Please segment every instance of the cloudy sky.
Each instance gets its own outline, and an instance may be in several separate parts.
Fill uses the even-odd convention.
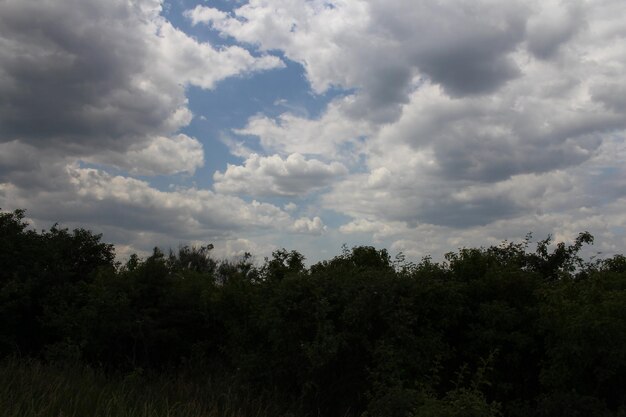
[[[67,227],[86,226],[116,244],[121,257],[135,251],[144,254],[154,246],[214,243],[219,257],[251,251],[261,258],[280,246],[302,251],[311,262],[338,254],[342,245],[371,244],[417,259],[462,247],[522,239],[530,231],[538,238],[570,239],[586,229],[596,237],[595,250],[610,254],[626,250],[626,3],[622,0],[499,0],[248,0],[0,0],[0,206],[4,211],[24,207],[31,222],[39,228],[58,222]]]

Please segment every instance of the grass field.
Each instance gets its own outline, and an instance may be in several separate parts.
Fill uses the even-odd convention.
[[[122,375],[110,375],[83,365],[44,365],[39,362],[12,359],[0,362],[0,408],[3,417],[219,417],[260,417],[297,416],[304,415],[279,406],[280,401],[275,401],[269,393],[252,395],[244,389],[235,389],[226,381],[218,381],[208,378],[202,381],[190,381],[181,376],[147,376],[139,372]]]

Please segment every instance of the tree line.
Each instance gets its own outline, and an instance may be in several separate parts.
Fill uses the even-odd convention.
[[[306,267],[302,253],[281,249],[257,266],[249,255],[233,260],[216,260],[210,255],[214,246],[184,247],[165,253],[157,248],[144,260],[133,254],[125,264],[116,263],[113,245],[101,242],[101,236],[84,229],[69,230],[56,226],[40,232],[30,229],[21,210],[0,213],[0,357],[35,358],[43,363],[77,362],[110,373],[142,373],[160,375],[183,369],[190,381],[226,374],[231,384],[249,387],[260,395],[271,392],[287,404],[296,404],[309,415],[389,417],[462,416],[626,416],[626,257],[618,255],[605,259],[582,259],[581,247],[594,241],[590,233],[581,233],[571,245],[544,240],[531,249],[528,241],[452,251],[440,263],[426,257],[416,264],[366,245],[344,250],[334,258]]]

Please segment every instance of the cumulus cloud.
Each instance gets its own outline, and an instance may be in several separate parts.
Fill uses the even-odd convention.
[[[64,168],[66,180],[63,188],[50,190],[46,189],[34,193],[9,183],[0,184],[0,201],[4,207],[29,207],[29,215],[35,218],[74,222],[85,221],[98,225],[115,225],[126,230],[159,232],[174,238],[187,240],[195,238],[225,236],[246,228],[272,229],[282,227],[286,229],[293,223],[291,217],[279,208],[271,204],[254,201],[248,203],[237,197],[220,195],[208,190],[193,188],[183,188],[170,191],[162,191],[150,186],[147,182],[127,177],[112,175],[100,170],[83,168],[69,165]]]
[[[222,173],[218,171],[214,175],[214,188],[221,193],[256,195],[275,195],[292,196],[305,194],[312,190],[327,186],[343,175],[347,174],[347,169],[341,164],[337,162],[325,163],[315,159],[307,159],[300,154],[294,153],[283,159],[278,155],[263,157],[253,153],[241,166],[228,164],[226,171]]]
[[[30,216],[44,223],[47,219],[100,228],[129,250],[131,242],[145,243],[143,236],[189,239],[202,236],[224,236],[244,226],[252,230],[283,226],[287,230],[293,222],[285,212],[269,204],[245,201],[192,187],[166,192],[156,189],[146,182],[133,179],[132,175],[169,175],[179,173],[191,175],[204,164],[204,150],[201,141],[180,132],[193,118],[185,92],[188,85],[210,90],[225,78],[283,67],[282,59],[266,54],[253,54],[238,45],[217,48],[189,36],[161,16],[162,0],[60,1],[8,0],[0,3],[0,159],[0,206],[4,208],[27,208]],[[111,175],[104,171],[109,167],[124,171],[126,176]],[[96,164],[105,170],[80,169],[84,163]]]
[[[317,216],[312,219],[305,217],[296,220],[293,224],[291,228],[294,231],[298,233],[311,234],[318,235],[326,231],[327,228],[322,221],[320,217]]]
[[[340,232],[348,234],[364,233],[373,236],[375,241],[379,241],[389,237],[398,236],[407,226],[401,222],[383,222],[375,220],[369,220],[366,218],[357,218],[339,227]]]
[[[295,203],[291,202],[288,203],[283,206],[284,210],[288,212],[292,212],[296,210],[298,207]]]
[[[561,3],[547,2],[540,11],[530,18],[527,25],[528,33],[528,50],[537,57],[543,59],[551,58],[557,53],[559,48],[573,37],[584,25],[584,16],[578,2],[566,3]]]
[[[572,240],[579,231],[588,230],[598,237],[598,250],[609,254],[619,252],[620,245],[626,244],[626,237],[621,229],[626,219],[618,209],[626,197],[626,172],[619,162],[626,152],[626,144],[623,138],[603,143],[596,156],[578,166],[537,174],[521,174],[496,183],[456,182],[429,177],[422,172],[422,181],[416,171],[406,177],[394,176],[394,182],[382,189],[368,183],[365,177],[338,185],[336,189],[325,197],[325,203],[328,208],[342,209],[354,218],[342,226],[339,231],[349,234],[365,234],[387,243],[394,249],[421,256],[432,254],[442,255],[445,251],[464,246],[495,244],[504,239],[521,239],[529,232],[534,232],[539,239],[551,234],[561,240]]]
[[[623,114],[626,113],[626,80],[622,79],[605,80],[601,81],[590,87],[590,92],[593,99],[603,105],[608,111],[615,112],[619,114]]]
[[[420,223],[427,223],[462,228],[488,224],[497,219],[510,218],[527,210],[528,206],[517,201],[507,194],[483,192],[468,192],[463,184],[438,181],[429,176],[419,180],[408,176],[401,178],[394,178],[394,184],[384,188],[367,185],[367,175],[356,175],[350,179],[337,184],[331,192],[323,196],[324,204],[329,208],[346,213],[356,218],[361,217],[404,222],[414,226]]]
[[[284,153],[297,153],[313,155],[329,155],[340,150],[359,148],[359,139],[372,133],[374,128],[371,122],[367,120],[354,121],[349,115],[350,110],[354,104],[355,96],[348,96],[331,101],[320,118],[312,119],[290,113],[284,113],[275,119],[260,114],[249,119],[245,127],[233,130],[235,134],[257,136],[263,148],[269,151]],[[345,159],[351,159],[350,155],[343,152],[337,155]]]
[[[600,6],[554,1],[532,2],[458,2],[433,4],[421,2],[407,9],[404,2],[355,1],[298,3],[285,1],[254,0],[228,13],[200,5],[186,13],[194,24],[204,23],[223,34],[268,50],[281,49],[287,57],[302,64],[314,91],[321,93],[333,85],[356,91],[341,100],[333,101],[320,118],[312,120],[286,113],[277,118],[258,115],[234,133],[257,136],[264,148],[274,151],[328,154],[341,151],[340,144],[375,135],[378,129],[402,118],[415,126],[412,140],[432,142],[445,175],[478,179],[503,179],[520,172],[537,172],[581,163],[593,154],[599,143],[596,133],[621,128],[623,123],[622,111],[615,111],[622,103],[616,70],[624,54],[614,26],[623,7],[614,1],[606,1]],[[612,68],[611,76],[597,72]],[[604,81],[592,81],[598,75],[604,75]],[[563,48],[558,61],[550,61]],[[576,47],[566,47],[576,40]]]
[[[174,74],[186,84],[190,84],[207,89],[211,89],[220,81],[226,78],[248,72],[267,70],[284,67],[284,63],[277,56],[265,55],[258,57],[252,55],[245,49],[239,46],[230,46],[215,50],[209,43],[200,43],[174,27],[170,23],[161,20],[157,34],[161,43],[158,47],[158,51],[166,58],[162,63],[158,63],[163,72]]]
[[[397,120],[384,125],[366,140],[364,147],[368,170],[348,176],[323,197],[325,207],[345,213],[355,218],[339,229],[346,233],[370,232],[377,236],[388,225],[404,225],[404,230],[396,235],[398,239],[412,234],[411,230],[437,230],[447,235],[478,236],[508,236],[495,232],[499,229],[522,234],[538,227],[553,232],[575,222],[584,230],[586,216],[591,216],[596,224],[603,222],[602,233],[608,233],[612,221],[620,225],[621,219],[601,214],[624,196],[624,188],[617,185],[622,175],[620,156],[626,147],[626,117],[621,93],[626,59],[626,31],[617,29],[615,13],[624,12],[624,5],[609,1],[602,4],[606,9],[588,4],[570,7],[556,2],[533,6],[524,45],[529,49],[520,48],[509,54],[522,73],[484,94],[459,96],[435,79],[424,82],[410,94]],[[563,17],[555,25],[569,29],[549,40],[546,17],[556,13]],[[506,228],[505,224],[526,225],[526,229]],[[537,44],[543,39],[542,50]]]
[[[604,143],[595,151],[594,155],[581,164],[558,169],[547,169],[542,172],[520,173],[493,181],[447,177],[442,175],[435,153],[431,151],[416,151],[408,146],[397,145],[395,150],[372,162],[382,166],[367,173],[353,174],[334,186],[330,192],[323,196],[325,206],[350,215],[356,219],[367,219],[385,222],[402,222],[414,228],[423,223],[461,229],[483,226],[502,220],[509,220],[544,213],[555,213],[568,210],[572,207],[594,207],[601,211],[604,204],[624,196],[624,188],[618,185],[623,175],[619,156],[624,154],[626,147],[622,131],[622,137]]]
[[[159,141],[174,134],[191,120],[184,89],[187,84],[210,89],[219,81],[229,76],[283,66],[279,58],[268,56],[253,57],[247,50],[237,46],[217,50],[207,43],[200,43],[174,27],[160,16],[162,1],[152,0],[122,1],[86,1],[64,0],[59,1],[7,0],[0,4],[0,123],[0,141],[19,141],[43,148],[63,149],[64,153],[80,156],[91,156],[101,151],[122,153],[143,145],[149,148],[151,139]]]
[[[183,172],[193,175],[196,169],[204,165],[204,152],[202,144],[196,139],[183,134],[179,134],[172,137],[156,137],[151,140],[146,147],[132,148],[122,154],[108,151],[104,151],[90,157],[81,158],[86,162],[103,164],[126,170],[132,174],[148,175],[163,174],[174,174]]]
[[[319,93],[333,86],[360,90],[358,100],[353,109],[354,115],[382,122],[391,120],[397,116],[401,104],[407,100],[415,76],[424,76],[441,85],[451,94],[459,96],[492,92],[507,81],[521,75],[517,65],[509,56],[524,39],[526,18],[529,14],[528,8],[521,2],[495,2],[491,1],[438,3],[418,2],[408,7],[403,0],[341,1],[330,2],[319,0],[307,2],[252,0],[229,14],[210,7],[198,6],[186,13],[194,24],[203,23],[239,41],[257,45],[263,50],[281,49],[288,58],[303,64],[313,90]]]
[[[579,164],[591,157],[601,144],[601,135],[608,131],[616,131],[626,127],[626,122],[620,113],[609,111],[588,98],[578,99],[580,85],[576,85],[569,93],[557,97],[522,94],[524,89],[531,88],[536,79],[530,77],[504,90],[496,97],[467,99],[462,101],[454,100],[442,93],[437,86],[425,85],[412,95],[410,103],[405,106],[402,116],[396,124],[385,126],[378,136],[371,141],[372,152],[381,154],[393,144],[401,147],[408,145],[412,154],[430,152],[433,160],[432,173],[452,179],[463,179],[492,182],[506,179],[513,175],[524,173],[549,171]],[[557,81],[548,77],[543,73],[543,81]]]
[[[263,149],[315,153],[312,143],[321,144],[320,154],[342,153],[341,143],[325,141],[324,129],[358,121],[363,127],[345,135],[360,138],[350,151],[360,153],[367,167],[347,164],[353,172],[343,177],[321,198],[322,206],[353,217],[338,230],[347,234],[365,234],[408,244],[415,231],[458,236],[446,244],[486,241],[497,243],[499,237],[518,236],[539,228],[553,233],[573,222],[584,228],[585,216],[593,214],[595,225],[605,221],[602,233],[608,233],[608,222],[621,220],[600,215],[625,195],[618,184],[621,170],[618,155],[624,154],[626,117],[622,94],[626,56],[626,31],[617,23],[626,6],[612,0],[598,4],[554,1],[526,2],[421,3],[407,9],[404,2],[350,1],[297,3],[285,1],[253,0],[229,13],[201,6],[187,13],[194,24],[202,23],[239,41],[257,45],[263,50],[281,49],[287,57],[302,64],[313,91],[320,93],[334,85],[351,90],[344,98],[333,101],[317,120],[286,114],[274,119],[258,114],[236,133],[257,136]],[[321,22],[330,22],[323,31]],[[301,132],[317,132],[311,137]]]
[[[31,191],[35,193],[42,189],[53,190],[60,189],[66,186],[67,178],[64,167],[71,162],[71,158],[64,157],[63,152],[58,152],[54,150],[42,150],[31,145],[17,141],[0,143],[0,183],[6,183],[22,189],[26,192]]]

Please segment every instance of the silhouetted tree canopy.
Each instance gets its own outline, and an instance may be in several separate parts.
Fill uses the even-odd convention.
[[[72,231],[55,226],[40,232],[29,229],[22,210],[0,213],[0,354],[5,357],[16,354],[51,362],[78,361],[113,372],[142,369],[157,372],[180,367],[195,375],[225,374],[262,392],[271,390],[322,415],[407,416],[626,416],[626,258],[622,255],[592,261],[581,258],[581,247],[594,241],[588,232],[581,233],[570,246],[544,238],[534,250],[528,250],[529,240],[484,248],[464,248],[447,254],[443,263],[427,258],[416,264],[369,246],[346,248],[338,256],[306,267],[303,254],[281,248],[257,267],[249,253],[238,259],[218,260],[211,257],[213,245],[195,247],[183,246],[165,255],[158,247],[145,260],[133,254],[125,264],[116,264],[113,245],[101,242],[101,236],[80,228]]]

